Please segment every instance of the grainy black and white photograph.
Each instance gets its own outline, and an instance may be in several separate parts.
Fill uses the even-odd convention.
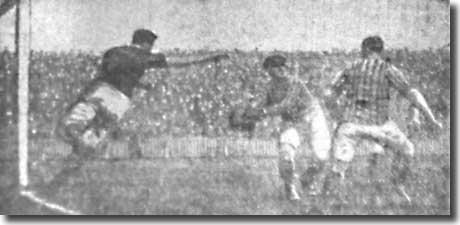
[[[164,0],[0,0],[0,214],[11,215],[300,215],[304,216],[353,215],[451,215],[451,121],[450,2],[442,0]]]

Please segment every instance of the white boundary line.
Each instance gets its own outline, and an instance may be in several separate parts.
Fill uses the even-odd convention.
[[[21,191],[20,194],[25,197],[26,197],[35,202],[41,205],[43,205],[49,208],[62,213],[69,215],[82,215],[82,213],[73,210],[67,209],[57,204],[53,203],[50,202],[35,195],[35,193],[31,191]]]

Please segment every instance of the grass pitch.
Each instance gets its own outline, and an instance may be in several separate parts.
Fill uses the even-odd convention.
[[[172,155],[168,158],[156,157],[154,153],[165,149],[148,149],[147,144],[143,146],[145,158],[137,159],[126,158],[121,150],[124,143],[113,144],[108,150],[113,157],[107,158],[109,153],[101,153],[100,158],[88,161],[79,169],[71,172],[64,178],[52,186],[33,185],[49,181],[62,169],[63,159],[56,156],[60,154],[66,155],[65,151],[52,155],[48,153],[37,155],[31,167],[32,186],[38,195],[70,209],[77,210],[84,214],[109,215],[268,215],[308,215],[321,213],[327,215],[450,215],[450,154],[445,147],[436,142],[415,142],[419,149],[424,148],[415,157],[411,182],[406,188],[412,199],[412,203],[408,204],[387,181],[378,191],[374,186],[375,180],[389,181],[392,153],[382,157],[378,165],[379,176],[372,178],[367,175],[367,155],[363,150],[358,154],[351,166],[341,190],[345,197],[344,202],[337,202],[333,196],[311,197],[302,192],[302,202],[295,204],[285,201],[282,182],[278,175],[276,152],[265,151],[265,155],[250,154],[261,150],[253,149],[264,144],[254,144],[257,140],[249,141],[245,145],[241,145],[241,140],[227,140],[218,145],[209,144],[215,148],[212,155],[200,155],[186,156]],[[13,197],[11,210],[13,214],[60,214],[51,210],[19,197]],[[299,176],[312,162],[309,152],[299,155],[297,162],[297,172]],[[246,154],[232,155],[227,152],[239,152],[235,148],[240,145],[246,148]],[[51,149],[58,149],[58,142],[52,147],[48,141],[47,146]],[[442,147],[443,151],[436,151],[435,146]],[[165,148],[174,146],[166,144]]]

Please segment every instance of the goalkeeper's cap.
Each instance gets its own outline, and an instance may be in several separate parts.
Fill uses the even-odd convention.
[[[362,42],[362,46],[361,44],[362,49],[368,49],[374,52],[381,53],[384,47],[384,43],[383,39],[379,36],[368,36],[370,37],[366,37]]]
[[[145,29],[137,29],[139,30],[135,30],[132,39],[132,43],[135,44],[139,44],[146,43],[153,44],[153,43],[158,37],[156,34],[149,30]]]
[[[278,55],[271,55],[273,56],[269,56],[264,60],[263,64],[263,68],[266,69],[270,67],[279,67],[286,66],[286,59],[284,56]]]

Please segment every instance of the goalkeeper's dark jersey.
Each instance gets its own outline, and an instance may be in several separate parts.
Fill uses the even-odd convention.
[[[307,111],[313,103],[313,97],[303,82],[302,80],[292,79],[285,83],[276,83],[273,81],[271,81],[268,89],[266,94],[267,98],[266,103],[267,106],[273,106],[278,108],[279,115],[281,115],[282,119],[286,121],[295,121],[302,118]]]
[[[167,67],[166,57],[162,54],[153,54],[145,50],[135,46],[120,46],[108,50],[103,56],[102,63],[101,76],[95,80],[108,83],[129,97],[131,97],[133,89],[139,84],[139,81],[147,69],[154,68],[162,68]]]

